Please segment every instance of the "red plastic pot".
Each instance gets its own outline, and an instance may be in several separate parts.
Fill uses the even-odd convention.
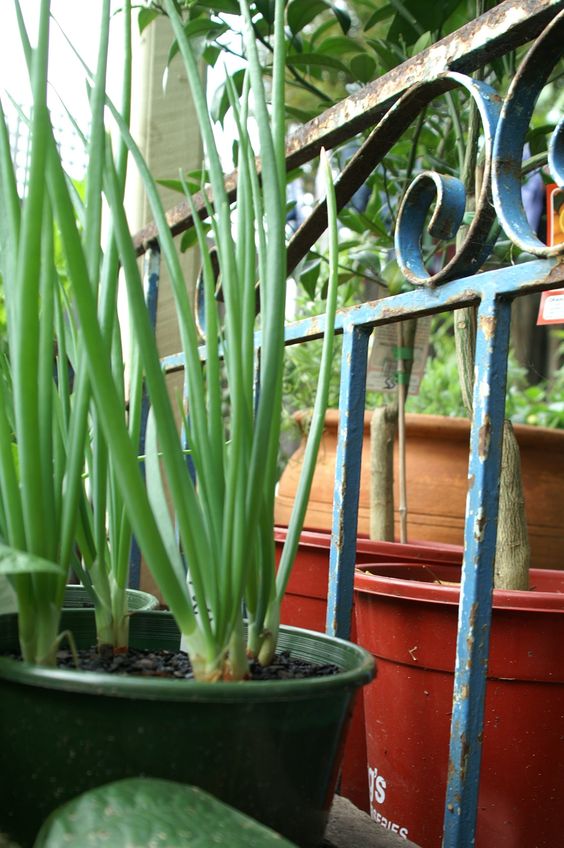
[[[302,532],[300,539],[300,544],[281,610],[281,620],[284,624],[325,632],[329,564],[330,534],[322,532]],[[369,795],[363,698],[359,697],[356,702],[348,733],[341,774],[340,792],[362,810],[369,811]],[[462,557],[462,548],[451,545],[433,545],[429,543],[414,543],[407,545],[389,542],[378,542],[360,537],[357,541],[357,563],[421,561],[443,564],[460,564]],[[279,558],[286,536],[286,527],[275,528],[276,551]],[[352,641],[357,641],[355,620],[353,616],[351,635]]]
[[[378,660],[378,677],[364,694],[372,818],[426,848],[440,848],[445,798],[459,593],[459,587],[434,581],[459,581],[460,569],[450,565],[394,564],[363,565],[355,576],[355,605],[358,639]],[[531,572],[531,592],[495,590],[487,690],[477,836],[477,848],[551,848],[562,843],[564,796],[564,677],[564,573],[534,568]]]

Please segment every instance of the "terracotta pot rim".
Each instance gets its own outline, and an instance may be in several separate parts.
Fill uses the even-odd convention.
[[[407,600],[420,602],[445,604],[459,606],[460,587],[405,577],[392,577],[388,574],[376,574],[372,572],[391,568],[395,570],[403,568],[416,569],[425,575],[433,574],[441,565],[420,563],[394,563],[363,564],[355,569],[354,592],[401,598]],[[527,591],[515,590],[493,590],[493,608],[527,612],[547,612],[564,614],[564,592],[556,590],[552,591],[535,591],[535,577],[562,585],[562,572],[557,570],[532,568],[530,572],[531,589]]]
[[[408,413],[405,418],[409,435],[425,435],[433,432],[443,438],[460,441],[467,439],[470,431],[470,421],[465,418],[415,413]],[[550,447],[554,449],[564,450],[564,430],[520,424],[513,424],[520,443],[525,444],[532,444],[542,439],[543,449]],[[327,428],[332,429],[337,428],[339,419],[339,410],[332,408],[327,411],[325,419]],[[300,410],[294,413],[294,418],[299,426],[309,418],[309,411]],[[372,413],[369,411],[364,413],[364,429],[369,432]]]

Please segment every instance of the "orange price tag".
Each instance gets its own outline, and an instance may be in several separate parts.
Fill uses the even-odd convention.
[[[546,185],[547,215],[547,245],[554,245],[564,243],[564,189],[560,188],[555,184]]]
[[[546,187],[547,215],[547,245],[553,245],[564,243],[564,191],[555,184],[551,184]],[[559,324],[564,324],[564,289],[558,289],[551,291],[547,291],[542,293],[536,325]]]

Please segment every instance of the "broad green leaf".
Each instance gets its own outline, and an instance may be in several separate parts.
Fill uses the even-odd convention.
[[[208,44],[205,48],[201,56],[208,66],[214,67],[218,59],[221,54],[221,49],[213,44]]]
[[[347,11],[332,3],[327,0],[309,0],[309,2],[304,2],[304,0],[294,0],[288,5],[287,18],[288,26],[294,35],[300,32],[318,15],[327,10],[330,10],[336,18],[342,30],[345,34],[349,31],[351,24],[351,19]]]
[[[310,0],[306,3],[301,0],[294,0],[289,5],[287,11],[287,23],[292,33],[296,34],[302,30],[318,15],[329,8],[329,3],[324,0]]]
[[[230,105],[225,81],[217,88],[210,106],[210,113],[212,120],[222,123]],[[245,69],[239,69],[231,75],[232,82],[239,95],[241,95],[245,74]]]
[[[308,295],[311,300],[315,299],[316,284],[318,280],[321,267],[321,258],[313,258],[315,259],[305,261],[300,277],[300,283]]]
[[[339,23],[344,34],[347,34],[350,29],[352,22],[351,18],[347,11],[343,9],[336,5],[331,5],[332,10],[336,17]]]
[[[218,13],[239,14],[239,5],[237,0],[198,0],[191,9],[196,10],[203,9]]]
[[[403,43],[408,46],[414,44],[420,36],[427,32],[438,32],[451,14],[460,4],[460,0],[444,0],[440,3],[424,2],[417,0],[392,0],[391,4],[395,7],[397,11],[388,31],[387,40],[392,43]]]
[[[185,252],[196,244],[198,240],[196,231],[194,227],[190,227],[189,229],[184,232],[181,238],[180,244],[180,248],[181,252]],[[208,233],[211,228],[209,224],[203,224],[204,231]]]
[[[363,49],[354,39],[342,36],[336,36],[323,39],[316,48],[316,52],[323,54],[328,54],[334,56],[340,56],[363,51]]]
[[[400,292],[405,282],[405,279],[395,259],[391,259],[384,267],[381,271],[381,275],[387,284],[390,292],[390,294],[396,294]]]
[[[376,62],[373,57],[368,54],[360,54],[351,59],[350,64],[350,70],[353,77],[363,83],[367,83],[375,79],[377,66]]]
[[[340,61],[329,56],[322,55],[317,53],[295,53],[287,56],[287,65],[311,66],[326,68],[343,72],[349,75],[347,67]]]
[[[186,173],[183,181],[179,179],[162,179],[156,180],[156,183],[164,187],[183,194],[185,190],[185,184],[191,192],[196,192],[200,191],[203,183],[209,183],[209,174],[206,170],[196,169]]]
[[[53,812],[45,822],[34,844],[34,848],[105,848],[113,846],[132,848],[146,848],[152,844],[161,848],[231,848],[296,848],[296,846],[262,824],[223,803],[201,789],[164,780],[147,778],[130,778],[101,786],[80,795]]]
[[[368,31],[370,29],[378,23],[390,17],[394,14],[394,8],[389,4],[387,4],[381,8],[376,10],[367,21],[364,26],[364,31]]]
[[[309,44],[310,52],[317,51],[324,42],[326,40],[327,34],[333,32],[335,24],[334,20],[330,19],[328,20],[323,20],[310,34],[308,29]],[[295,35],[290,42],[290,46],[294,49],[295,43],[299,41],[300,37],[299,35]],[[297,46],[295,49],[300,50]]]
[[[368,43],[378,55],[381,61],[384,70],[388,71],[400,64],[404,61],[405,57],[398,46],[382,39],[367,39]]]
[[[305,110],[289,106],[286,107],[286,113],[288,117],[296,119],[299,123],[307,123],[322,112],[326,108],[326,104],[320,104],[318,108],[316,109]]]
[[[255,0],[255,4],[257,9],[268,24],[270,29],[274,22],[275,5],[274,0]]]
[[[200,52],[204,49],[208,41],[213,41],[230,29],[227,24],[214,21],[207,18],[197,18],[187,22],[184,27],[184,32],[188,38],[197,42],[202,42],[199,48]],[[167,61],[167,67],[179,51],[178,41],[174,40],[169,50]]]
[[[422,34],[412,46],[409,52],[411,56],[414,56],[426,49],[433,43],[433,34],[429,31]]]
[[[0,574],[9,575],[48,573],[61,576],[62,572],[62,566],[25,551],[20,551],[0,543]]]
[[[143,8],[139,10],[138,21],[139,33],[142,34],[145,28],[154,20],[161,14],[157,9]]]

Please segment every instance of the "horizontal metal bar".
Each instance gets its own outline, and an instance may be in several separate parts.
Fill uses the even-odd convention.
[[[557,13],[564,8],[564,0],[505,0],[496,7],[385,74],[306,124],[288,139],[286,151],[287,169],[294,168],[314,158],[322,147],[331,148],[375,124],[406,89],[415,84],[432,80],[445,71],[472,72],[482,65],[535,38]],[[192,219],[188,205],[183,201],[167,212],[167,220],[174,236],[191,227]],[[151,223],[136,234],[134,240],[138,255],[143,253],[149,244],[157,239],[157,228]],[[236,173],[227,176],[226,185],[231,198],[235,195]],[[202,200],[195,196],[196,209],[203,211]]]
[[[436,288],[421,287],[408,292],[348,307],[337,313],[334,330],[339,335],[347,325],[363,328],[385,324],[408,317],[416,317],[455,309],[481,301],[484,292],[495,293],[495,297],[515,297],[564,286],[564,256],[558,259],[535,260],[506,268],[492,270],[451,282]],[[287,325],[285,333],[286,344],[290,345],[323,337],[325,329],[325,315],[318,315]],[[182,369],[184,365],[184,354],[178,353],[162,358],[162,366],[168,372]],[[256,333],[256,347],[260,347],[260,333]],[[201,359],[205,360],[205,349],[201,348]]]

